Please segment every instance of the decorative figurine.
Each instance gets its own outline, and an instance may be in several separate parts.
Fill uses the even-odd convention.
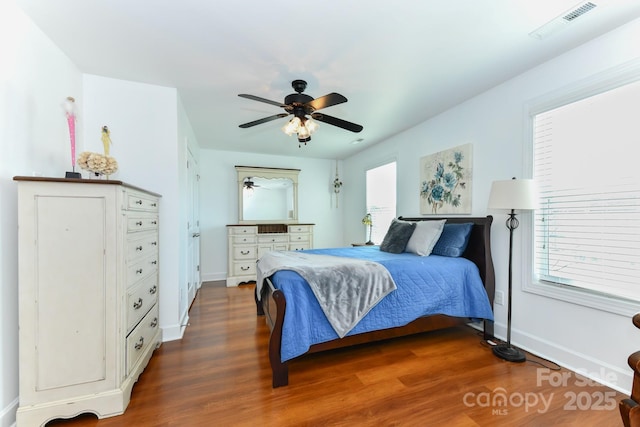
[[[102,127],[102,134],[101,139],[103,144],[104,150],[104,154],[105,156],[109,156],[110,150],[110,146],[112,142],[110,138],[110,132],[107,126],[106,125]]]

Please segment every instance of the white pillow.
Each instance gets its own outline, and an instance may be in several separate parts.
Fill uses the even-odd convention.
[[[426,256],[430,255],[443,230],[446,220],[429,220],[427,221],[420,221],[416,222],[416,226],[413,233],[406,246],[405,252],[410,252],[422,256]]]

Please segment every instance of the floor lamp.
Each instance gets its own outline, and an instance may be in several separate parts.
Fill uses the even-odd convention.
[[[534,182],[530,179],[518,179],[514,178],[509,180],[494,181],[492,185],[489,199],[488,208],[498,210],[506,210],[510,211],[506,224],[509,231],[509,254],[508,277],[508,301],[507,324],[507,340],[505,344],[500,344],[493,347],[493,353],[498,357],[511,362],[523,362],[527,359],[522,351],[516,348],[511,345],[511,321],[512,299],[512,269],[513,247],[513,232],[520,225],[515,213],[516,210],[533,210],[535,206],[534,193]]]

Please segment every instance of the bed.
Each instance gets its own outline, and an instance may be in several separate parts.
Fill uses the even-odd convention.
[[[264,316],[271,331],[268,348],[268,353],[272,371],[272,384],[274,388],[288,385],[288,365],[290,361],[308,354],[451,327],[473,321],[481,321],[485,340],[493,338],[493,315],[492,311],[495,285],[495,276],[490,246],[491,216],[483,217],[419,218],[398,218],[404,221],[413,222],[446,219],[446,224],[472,224],[467,247],[459,258],[430,255],[423,258],[413,254],[387,254],[380,251],[378,246],[366,246],[305,251],[311,254],[328,254],[337,256],[375,261],[387,267],[399,287],[383,298],[344,336],[340,337],[324,315],[306,281],[297,273],[289,270],[278,271],[257,284],[255,297],[258,316]],[[415,290],[404,285],[401,272],[405,271],[414,259],[421,265],[418,269],[429,268],[431,264],[441,264],[446,274],[438,279],[456,281],[459,275],[469,279],[471,285],[462,289],[462,296],[454,296],[451,301],[442,300],[442,294],[447,294],[449,288],[438,284],[429,293],[436,296],[438,306],[434,314],[430,314],[431,308],[417,307],[399,309],[392,304],[404,299],[403,292],[412,295]],[[412,312],[403,318],[396,319],[396,313]],[[428,313],[414,317],[423,310]],[[473,293],[475,298],[465,297]],[[391,319],[392,324],[384,323]]]

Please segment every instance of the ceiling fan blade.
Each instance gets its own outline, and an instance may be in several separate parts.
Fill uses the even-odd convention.
[[[331,93],[324,96],[315,99],[306,103],[304,107],[310,106],[313,110],[317,110],[346,102],[347,102],[347,98],[337,93]]]
[[[237,96],[257,101],[266,103],[280,107],[284,108],[288,106],[280,102],[272,101],[267,99],[252,95],[248,94],[240,94]]]
[[[353,132],[359,132],[363,130],[362,126],[357,124],[340,119],[335,117],[320,113],[315,113],[310,116],[315,120],[333,125]]]
[[[264,123],[281,118],[286,117],[290,114],[286,113],[281,113],[276,115],[270,116],[257,120],[239,125],[240,128],[247,128]]]

